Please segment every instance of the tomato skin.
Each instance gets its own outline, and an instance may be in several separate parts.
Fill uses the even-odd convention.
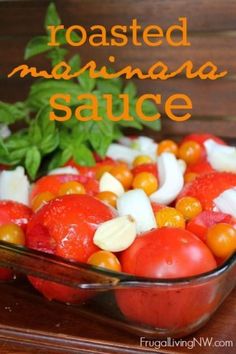
[[[55,195],[55,196],[59,194],[59,191],[62,185],[63,184],[68,182],[75,181],[80,183],[84,185],[85,188],[87,193],[92,196],[98,193],[99,189],[99,186],[98,181],[91,177],[87,177],[82,175],[64,174],[60,174],[62,175],[51,175],[45,176],[36,181],[32,189],[30,197],[31,202],[32,204],[32,201],[37,195],[45,192],[49,192]]]
[[[219,223],[215,225],[208,229],[207,236],[207,240],[206,242],[208,246],[214,255],[219,258],[225,259],[227,258],[236,251],[236,230],[232,225],[225,223]]]
[[[69,166],[73,167],[77,169],[80,175],[91,178],[93,178],[95,177],[95,173],[94,166],[89,167],[85,166],[82,166],[78,164],[72,159],[65,164],[65,166]]]
[[[193,219],[188,222],[186,229],[191,232],[197,236],[204,242],[206,242],[206,237],[209,226],[210,227],[218,223],[230,223],[234,221],[230,215],[219,212],[208,211],[204,211],[201,213]]]
[[[177,199],[179,199],[185,196],[189,196],[197,198],[200,202],[202,206],[203,210],[214,210],[214,199],[227,189],[231,188],[236,187],[236,174],[228,172],[214,172],[205,174],[199,176],[191,182],[186,184],[180,193]]]
[[[28,223],[33,213],[32,213],[31,209],[24,205],[20,203],[12,201],[0,201],[0,225],[11,223],[17,224],[19,226],[25,231]]]
[[[14,277],[14,273],[12,273],[9,269],[5,268],[0,268],[0,281],[8,281],[13,279]]]
[[[206,150],[204,144],[205,140],[211,139],[215,141],[217,143],[222,145],[226,145],[226,143],[221,139],[211,134],[205,133],[201,133],[197,134],[190,134],[185,137],[184,138],[181,142],[180,144],[186,143],[186,142],[190,141],[194,141],[199,144],[200,144],[201,148],[201,157],[199,161],[189,166],[188,167],[186,172],[192,172],[200,174],[209,173],[213,171],[215,171],[214,170],[208,162],[206,158]]]
[[[96,165],[94,166],[89,167],[85,166],[82,166],[78,164],[72,159],[68,161],[65,165],[66,166],[71,166],[76,168],[81,176],[83,176],[91,178],[95,178],[97,169],[102,166],[105,165],[116,165],[117,162],[116,162],[112,159],[108,157],[106,157],[103,159],[101,159],[98,155],[94,154],[95,159],[96,161]]]
[[[157,203],[155,202],[151,202],[152,209],[154,213],[154,214],[158,212],[164,208],[166,207],[166,205]]]
[[[55,300],[69,304],[81,302],[85,301],[89,298],[94,295],[94,292],[90,291],[76,289],[56,283],[31,276],[28,277],[32,285],[49,300]]]
[[[181,143],[191,140],[192,141],[194,141],[202,145],[203,147],[204,142],[209,139],[211,139],[215,141],[217,143],[224,145],[226,145],[226,143],[221,139],[216,136],[212,135],[213,134],[203,133],[198,133],[200,134],[193,133],[195,134],[190,134],[184,137],[184,138]]]
[[[157,278],[168,278],[187,277],[211,270],[216,267],[216,262],[211,252],[204,243],[188,231],[174,228],[164,228],[160,229],[156,229],[136,239],[129,249],[123,252],[120,259],[123,271],[132,274]],[[121,312],[129,319],[136,322],[161,328],[172,329],[180,329],[187,326],[191,326],[205,316],[217,303],[215,285],[207,283],[192,287],[190,285],[184,286],[161,287],[155,286],[147,288],[123,289],[116,291],[116,299]]]
[[[121,254],[121,262],[123,271],[129,273],[140,276],[163,278],[172,278],[185,277],[202,273],[213,269],[216,265],[214,258],[212,254],[205,244],[194,235],[188,231],[177,228],[160,228],[143,234],[142,237],[137,238],[131,246]],[[188,263],[188,267],[184,266]]]
[[[24,232],[26,231],[26,228],[29,221],[32,215],[32,213],[31,209],[24,205],[20,203],[12,201],[0,201],[0,226],[6,224],[13,223],[21,227]],[[7,281],[5,280],[10,280],[14,277],[13,273],[9,270],[4,268],[0,268],[0,280]]]
[[[31,248],[54,254],[72,260],[77,261],[86,262],[90,255],[97,251],[98,247],[93,244],[93,236],[98,225],[108,220],[112,219],[114,215],[112,210],[102,202],[88,195],[77,195],[66,195],[52,200],[35,213],[28,225],[26,236],[26,245]],[[79,302],[85,299],[83,291],[70,288],[63,291],[64,287],[60,285],[58,286],[50,282],[40,281],[31,277],[30,280],[36,288],[48,298],[68,302]]]
[[[149,164],[144,164],[137,166],[132,169],[132,173],[134,177],[138,174],[143,172],[147,172],[152,173],[158,180],[158,177],[157,164],[151,163],[147,163]]]

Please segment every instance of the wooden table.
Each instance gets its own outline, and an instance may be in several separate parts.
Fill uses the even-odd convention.
[[[140,338],[124,331],[107,325],[98,321],[87,318],[80,314],[78,307],[69,307],[62,304],[48,302],[32,291],[26,292],[19,287],[14,286],[10,284],[0,284],[1,299],[0,306],[0,353],[3,354],[15,353],[19,354],[28,353],[32,354],[85,353],[144,353],[148,352],[163,353],[186,353],[191,351],[185,347],[155,350],[151,349],[146,349],[139,346]],[[198,345],[190,352],[195,354],[204,352],[213,354],[224,353],[230,354],[235,353],[236,343],[236,288],[216,313],[206,326],[193,335],[195,338],[206,337],[221,341],[230,340],[234,340],[234,348],[226,347],[199,347]],[[193,336],[186,339],[191,340]],[[52,341],[49,336],[53,337]]]

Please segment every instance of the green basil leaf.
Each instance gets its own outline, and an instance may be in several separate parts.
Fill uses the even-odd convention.
[[[129,82],[124,89],[124,93],[128,94],[130,97],[131,98],[135,97],[137,94],[137,89],[133,82],[131,81],[129,81]]]
[[[101,131],[99,130],[97,125],[95,123],[94,126],[91,132],[90,133],[90,142],[93,149],[100,157],[104,157],[108,148],[112,141],[112,139],[111,137],[102,135]]]
[[[57,132],[53,133],[55,134],[46,135],[43,139],[39,145],[39,148],[43,155],[44,155],[48,154],[52,152],[58,147],[59,143],[59,136]]]
[[[15,104],[10,104],[2,102],[0,102],[0,123],[10,124],[15,123],[15,122],[20,120],[24,120],[27,115],[27,110],[24,103],[20,102],[14,103]]]
[[[121,93],[121,89],[119,84],[118,86],[117,83],[115,80],[103,79],[99,79],[101,78],[97,79],[97,86],[99,91],[101,91],[101,93],[111,94],[113,95],[117,95]]]
[[[61,45],[67,45],[66,34],[66,30],[64,29],[62,29],[58,31],[56,38],[57,42]],[[70,36],[72,41],[75,42],[79,42],[81,38],[80,37],[74,30],[73,32],[71,32]]]
[[[73,56],[68,62],[68,64],[69,64],[71,68],[71,72],[74,73],[80,69],[81,65],[81,59],[79,55],[80,54],[77,54]]]
[[[68,52],[69,51],[63,48],[56,47],[49,51],[49,54],[48,52],[47,57],[51,59],[51,63],[52,67],[53,67],[59,63],[65,60],[65,57]]]
[[[25,164],[26,170],[29,176],[32,180],[34,180],[37,174],[41,161],[41,155],[37,147],[33,146],[32,148],[27,151],[25,159]]]
[[[30,93],[28,97],[28,105],[32,108],[36,110],[40,110],[44,106],[48,106],[51,96],[58,93],[65,94],[69,94],[71,97],[70,103],[66,105],[72,106],[73,105],[78,105],[78,101],[77,96],[82,93],[79,85],[73,82],[69,81],[64,81],[48,80],[44,81],[38,81],[31,86]],[[65,104],[64,100],[62,104]]]
[[[20,131],[11,135],[5,140],[4,141],[5,145],[9,152],[20,149],[26,149],[30,147],[31,146],[30,142],[28,138],[28,134],[25,132]]]
[[[34,56],[48,51],[51,49],[48,45],[49,40],[47,36],[39,36],[35,37],[28,42],[26,48],[25,47],[24,59],[26,59],[26,60]]]
[[[42,135],[41,130],[38,124],[37,120],[32,120],[32,121],[29,128],[29,139],[31,143],[36,145],[40,143],[42,139]]]
[[[49,117],[49,116],[51,109],[49,106],[45,106],[39,111],[36,117],[37,123],[39,126],[42,132],[42,135],[45,136],[50,134],[54,134],[56,127],[56,126],[55,122],[50,120]]]
[[[94,88],[96,84],[96,80],[90,77],[89,72],[90,71],[85,71],[85,72],[81,74],[78,78],[79,81],[82,88],[87,92],[91,92]]]
[[[154,121],[147,121],[140,119],[136,112],[135,105],[136,101],[134,101],[130,107],[130,111],[131,115],[135,118],[135,120],[139,122],[143,125],[148,127],[153,130],[158,131],[161,129],[161,123],[160,119],[158,119]],[[145,115],[150,116],[155,115],[158,111],[158,110],[155,104],[151,101],[145,100],[147,101],[144,101],[142,108]]]
[[[45,18],[45,20],[44,25],[47,31],[47,26],[54,25],[54,26],[62,24],[59,16],[57,12],[55,4],[53,2],[49,4]]]
[[[92,166],[95,164],[95,160],[92,153],[89,148],[84,145],[80,145],[80,146],[73,150],[73,157],[76,163],[77,163],[83,166]]]

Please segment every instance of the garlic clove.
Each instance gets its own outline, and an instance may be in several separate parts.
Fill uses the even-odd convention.
[[[95,245],[99,247],[103,250],[114,252],[119,252],[124,250],[128,248],[132,244],[136,237],[136,228],[134,219],[128,215],[126,216],[118,217],[103,223],[99,226],[94,235],[93,241]]]

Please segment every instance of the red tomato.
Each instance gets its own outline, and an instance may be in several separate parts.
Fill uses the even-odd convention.
[[[74,181],[78,182],[83,184],[86,190],[86,191],[89,195],[93,195],[97,194],[99,190],[99,186],[98,181],[91,177],[81,176],[83,175],[64,174],[60,174],[62,175],[51,175],[45,176],[36,181],[32,189],[30,197],[31,203],[35,196],[44,192],[50,192],[55,195],[59,195],[59,190],[62,184],[67,182]]]
[[[26,206],[17,202],[11,201],[0,201],[0,225],[11,223],[17,224],[18,226],[22,227],[23,231],[25,231],[27,226],[28,222],[32,215],[32,211]],[[9,280],[13,278],[13,273],[7,269],[1,268],[0,269],[0,280]]]
[[[145,164],[139,165],[133,168],[132,171],[131,171],[134,177],[138,174],[143,172],[147,172],[152,173],[158,180],[158,177],[157,164],[152,163],[149,163]]]
[[[200,175],[200,174],[204,174],[216,171],[211,167],[210,163],[206,160],[204,159],[199,162],[192,165],[189,165],[187,168],[186,173],[196,173]]]
[[[65,165],[65,166],[69,166],[73,167],[77,169],[80,175],[92,178],[96,177],[95,176],[94,166],[89,167],[85,166],[82,166],[78,164],[73,160],[71,158]]]
[[[214,199],[220,195],[224,191],[231,188],[236,187],[236,174],[228,172],[215,172],[217,171],[205,174],[199,176],[191,182],[186,184],[180,193],[177,199],[179,199],[185,196],[189,196],[197,198],[201,203],[204,210],[214,210]]]
[[[96,165],[90,167],[82,166],[78,164],[73,160],[69,160],[65,165],[66,166],[71,166],[76,168],[81,176],[89,177],[91,178],[95,178],[98,167],[105,165],[115,165],[116,163],[115,161],[108,157],[102,159],[97,155],[95,154]]]
[[[189,221],[186,228],[191,232],[200,238],[201,240],[205,242],[206,240],[206,235],[209,227],[210,227],[218,223],[230,223],[234,221],[230,215],[219,212],[207,211],[203,211],[203,212],[196,216],[196,217]]]
[[[156,229],[143,235],[135,240],[135,241],[127,250],[123,252],[120,259],[123,271],[129,273],[140,276],[156,278],[172,278],[187,277],[209,271],[216,267],[216,263],[212,254],[205,244],[195,236],[186,230],[174,228],[164,228],[160,229]],[[215,286],[212,284],[199,284],[201,285],[191,287],[190,285],[184,286],[177,285],[170,288],[153,286],[149,288],[133,289],[121,289],[116,292],[116,297],[118,305],[125,316],[129,319],[136,322],[157,327],[177,330],[187,326],[191,326],[197,321],[201,320],[205,316],[212,306],[216,306],[216,297]]]
[[[71,260],[85,262],[98,249],[93,242],[93,235],[99,224],[113,218],[113,211],[103,203],[93,197],[86,195],[65,195],[51,201],[40,209],[32,218],[28,225],[26,237],[26,245],[31,248],[54,254]],[[78,302],[83,300],[89,295],[85,292],[80,290],[70,288],[60,285],[30,277],[30,280],[34,286],[48,298],[66,302]]]
[[[226,145],[226,143],[221,139],[214,135],[206,133],[197,133],[199,134],[193,133],[195,134],[190,134],[185,137],[184,138],[181,143],[187,141],[194,141],[202,145],[206,140],[211,139],[215,141],[217,143],[224,145]]]
[[[0,281],[8,281],[13,279],[14,275],[14,273],[13,273],[8,269],[4,268],[0,268]]]
[[[25,231],[28,223],[32,215],[32,213],[31,209],[24,205],[20,203],[12,201],[0,201],[0,225],[11,223],[17,224],[17,225],[22,227],[23,231]]]
[[[166,205],[155,203],[157,202],[151,202],[152,209],[154,213],[154,214],[158,212],[162,209],[166,207]]]

